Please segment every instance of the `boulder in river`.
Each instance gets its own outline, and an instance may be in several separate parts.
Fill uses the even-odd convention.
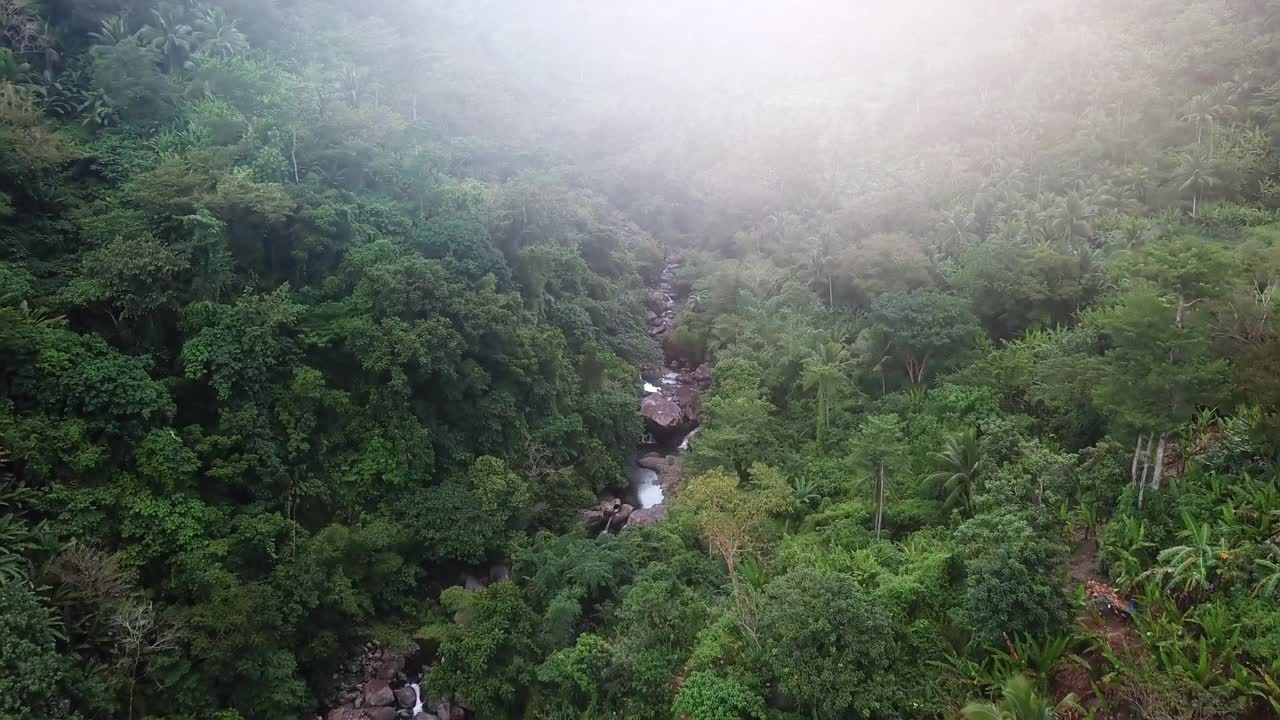
[[[666,457],[658,453],[651,452],[643,455],[638,458],[636,462],[638,466],[652,470],[656,472],[661,472],[668,464]]]
[[[701,402],[701,393],[694,388],[688,385],[679,385],[674,392],[674,400],[680,407],[685,418],[690,422],[697,422],[700,414]]]
[[[578,512],[578,520],[590,531],[598,531],[604,528],[607,518],[606,513],[598,508],[593,508]]]
[[[405,661],[404,657],[397,655],[384,653],[381,664],[378,668],[376,675],[377,678],[390,682],[398,677],[397,676],[403,669]]]
[[[412,686],[407,685],[396,690],[395,695],[396,703],[402,708],[411,709],[417,704],[417,694]]]
[[[376,678],[365,683],[363,694],[364,704],[367,706],[386,706],[390,705],[394,702],[395,698],[394,694],[387,681]]]
[[[645,301],[647,308],[657,314],[661,313],[666,309],[670,302],[670,298],[665,294],[656,290],[648,292]]]
[[[712,373],[713,369],[710,363],[701,363],[692,373],[690,379],[696,385],[704,389],[710,385],[712,380]]]
[[[636,509],[631,505],[623,503],[611,521],[611,525],[619,529],[626,526],[630,517]]]
[[[687,423],[683,410],[677,403],[658,394],[652,394],[644,398],[641,403],[641,414],[644,419],[647,429],[656,437],[670,438],[684,430]]]
[[[381,706],[373,708],[367,709],[366,714],[370,720],[396,720],[397,714],[395,708],[390,706]]]

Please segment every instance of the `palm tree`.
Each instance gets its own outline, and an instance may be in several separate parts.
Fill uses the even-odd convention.
[[[1209,125],[1209,147],[1208,156],[1212,159],[1214,152],[1214,141],[1215,131],[1220,119],[1232,117],[1238,112],[1238,108],[1232,104],[1232,83],[1220,83],[1212,88],[1205,97],[1206,112]]]
[[[888,361],[892,359],[890,352],[892,342],[881,335],[869,329],[864,329],[855,337],[853,345],[853,351],[857,356],[860,364],[865,368],[878,375],[881,381],[881,396],[886,395],[886,373]]]
[[[1088,238],[1091,232],[1089,220],[1097,214],[1097,207],[1076,191],[1071,191],[1057,202],[1050,213],[1051,223],[1063,241],[1070,245],[1074,239],[1084,240]]]
[[[976,223],[976,214],[971,205],[957,203],[951,208],[943,211],[943,217],[939,226],[943,239],[943,249],[949,251],[956,251],[979,239],[978,235],[974,230]]]
[[[1210,104],[1205,95],[1201,94],[1191,98],[1184,107],[1180,120],[1195,123],[1196,133],[1196,144],[1198,149],[1202,143],[1203,127],[1211,121]]]
[[[140,37],[149,45],[163,54],[168,62],[170,74],[174,74],[184,66],[193,49],[195,37],[193,28],[184,22],[179,14],[173,9],[162,11],[157,9],[152,11],[155,23],[144,26],[140,32]]]
[[[812,275],[812,283],[821,284],[825,275],[828,292],[828,307],[834,308],[833,277],[828,266],[834,259],[820,250],[813,250],[810,254],[808,268]]]
[[[816,389],[818,402],[817,417],[817,440],[822,443],[830,421],[830,407],[832,399],[839,388],[849,383],[848,372],[854,364],[847,347],[835,342],[824,342],[819,344],[804,361],[804,368],[802,382],[805,389]]]
[[[999,704],[985,703],[970,703],[961,711],[967,720],[1053,720],[1075,705],[1075,695],[1070,694],[1055,706],[1037,694],[1031,681],[1025,676],[1019,674],[1009,678],[1004,687],[1002,699]]]
[[[1193,205],[1192,210],[1192,216],[1197,218],[1200,202],[1204,193],[1220,184],[1220,179],[1213,174],[1215,169],[1205,154],[1189,154],[1184,156],[1180,169],[1180,176],[1185,179],[1180,186],[1180,192],[1191,192]]]
[[[947,438],[943,451],[931,454],[939,469],[927,479],[932,483],[939,483],[947,494],[943,507],[948,510],[959,508],[966,515],[972,515],[977,478],[982,456],[975,429],[971,428],[955,436]]]
[[[200,52],[219,57],[227,57],[235,55],[247,48],[247,41],[243,33],[237,29],[237,20],[229,18],[221,8],[207,9],[195,22],[194,37]]]
[[[128,21],[122,14],[102,19],[98,31],[91,32],[90,36],[94,41],[94,47],[114,47],[127,42],[137,40],[137,33],[129,29]]]

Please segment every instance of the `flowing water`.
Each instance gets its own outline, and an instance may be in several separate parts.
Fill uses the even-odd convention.
[[[682,364],[682,358],[673,356],[662,341],[674,329],[677,315],[677,302],[673,285],[674,272],[680,265],[669,260],[661,275],[649,306],[651,313],[649,333],[664,351],[663,367],[642,381],[640,386],[641,398],[657,395],[675,403],[679,397],[686,402],[699,402],[700,388],[692,376],[692,368]],[[664,518],[666,493],[663,485],[676,474],[677,469],[666,469],[661,473],[652,468],[641,465],[639,461],[646,457],[654,464],[669,468],[667,462],[658,462],[658,457],[670,458],[689,448],[689,440],[698,430],[696,423],[690,422],[683,431],[656,436],[648,430],[629,468],[629,484],[627,502],[638,509],[632,519],[638,524]]]

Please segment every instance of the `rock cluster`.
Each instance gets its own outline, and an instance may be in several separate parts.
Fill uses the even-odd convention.
[[[617,531],[625,527],[635,509],[632,505],[624,503],[620,499],[613,497],[602,498],[596,507],[580,511],[578,518],[590,531],[595,532]]]
[[[359,657],[348,662],[332,678],[337,689],[329,701],[330,709],[316,720],[468,720],[469,710],[458,698],[430,698],[424,689],[415,689],[414,678],[405,672],[406,656],[371,643],[364,646]],[[421,670],[423,680],[431,671],[428,665]]]

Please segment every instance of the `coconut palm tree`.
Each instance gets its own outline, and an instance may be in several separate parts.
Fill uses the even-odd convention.
[[[817,437],[819,444],[823,442],[830,420],[830,406],[833,398],[840,388],[849,384],[848,374],[855,363],[847,347],[835,342],[821,342],[804,361],[802,382],[805,389],[815,389],[817,393]]]
[[[972,515],[977,480],[982,456],[975,429],[971,428],[955,436],[947,438],[943,449],[939,452],[934,452],[932,456],[939,469],[928,477],[930,483],[939,483],[946,494],[943,508],[950,510],[958,508],[966,515]]]
[[[1220,184],[1219,178],[1214,174],[1215,169],[1207,156],[1202,154],[1189,154],[1184,156],[1180,168],[1180,177],[1185,178],[1179,188],[1180,192],[1186,193],[1190,191],[1192,199],[1192,216],[1197,218],[1199,209],[1204,193]]]
[[[864,328],[855,338],[852,351],[857,355],[862,366],[879,376],[881,383],[881,397],[887,393],[886,379],[886,372],[888,363],[892,358],[890,351],[893,343],[880,334]]]
[[[194,23],[194,38],[202,53],[219,57],[229,57],[244,51],[248,45],[246,38],[237,28],[237,20],[229,18],[221,8],[206,9]]]
[[[821,285],[825,276],[828,293],[828,307],[834,308],[833,277],[828,266],[834,261],[822,248],[811,250],[807,265],[807,269],[812,277],[811,283]]]
[[[1238,113],[1238,108],[1233,104],[1233,89],[1231,83],[1221,83],[1212,87],[1205,97],[1206,113],[1209,126],[1209,142],[1208,157],[1212,159],[1214,152],[1214,142],[1215,130],[1221,120],[1230,118]]]
[[[1196,130],[1196,142],[1197,148],[1201,147],[1204,126],[1211,122],[1210,103],[1205,95],[1201,94],[1193,97],[1184,105],[1180,119],[1186,122],[1194,123]]]
[[[183,68],[194,47],[195,39],[195,31],[190,25],[183,21],[182,16],[171,8],[163,11],[156,9],[152,11],[153,22],[144,26],[139,33],[139,37],[151,47],[163,54],[167,61],[169,74],[174,74]]]
[[[949,209],[943,211],[943,216],[939,226],[943,242],[943,249],[950,252],[954,252],[979,239],[978,235],[974,230],[977,223],[976,214],[971,205],[958,203]]]
[[[93,47],[114,47],[127,42],[137,41],[137,33],[130,30],[128,21],[122,14],[102,19],[98,30],[89,34],[94,43]]]
[[[1060,716],[1065,716],[1067,710],[1075,705],[1075,696],[1071,693],[1059,703],[1055,705],[1037,694],[1031,681],[1026,676],[1018,674],[1009,678],[1004,687],[1002,700],[997,704],[987,703],[970,703],[961,711],[967,720],[1052,720]]]
[[[1057,202],[1049,213],[1051,225],[1056,231],[1056,235],[1069,245],[1075,240],[1084,240],[1088,238],[1091,232],[1089,220],[1097,214],[1097,207],[1076,191],[1071,191]]]

